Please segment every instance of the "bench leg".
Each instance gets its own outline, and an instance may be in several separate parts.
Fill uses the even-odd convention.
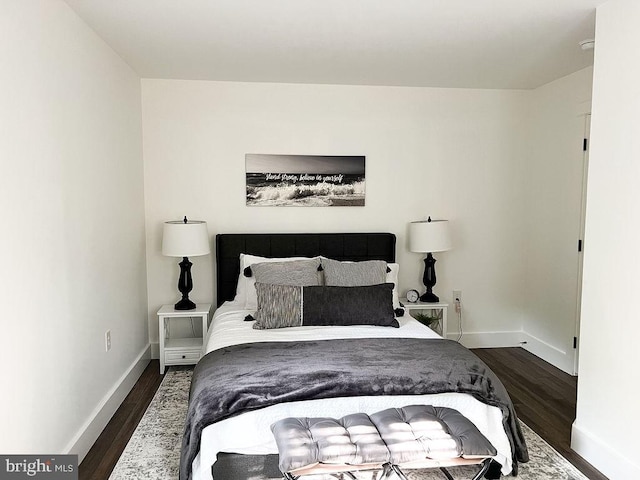
[[[383,474],[381,478],[381,480],[385,480],[389,475],[392,472],[396,474],[401,480],[408,480],[407,478],[402,471],[397,465],[389,463],[387,463],[383,465]]]
[[[480,480],[488,470],[490,466],[491,460],[489,457],[482,462],[480,470],[475,474],[472,480]],[[454,480],[451,475],[445,467],[441,467],[440,470],[445,476],[448,480]]]
[[[479,471],[473,478],[472,480],[480,480],[490,468],[491,460],[489,457],[482,462],[482,467]]]
[[[293,475],[289,472],[284,472],[283,475],[284,480],[297,480],[301,477]],[[357,480],[357,479],[354,474],[348,471],[345,471],[340,473],[346,476],[350,479],[353,480]],[[329,475],[336,478],[339,478],[337,473],[330,473]]]
[[[440,467],[440,469],[441,471],[448,480],[454,480],[450,473],[448,471],[445,467]]]
[[[380,480],[386,480],[393,471],[390,463],[386,463],[382,465],[382,475],[380,476]]]

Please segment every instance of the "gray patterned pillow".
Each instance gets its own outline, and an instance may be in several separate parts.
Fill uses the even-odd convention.
[[[300,326],[302,322],[301,308],[302,298],[302,286],[297,286],[269,284],[256,282],[255,286],[256,290],[258,307],[255,316],[256,321],[253,325],[253,329],[270,329]]]
[[[317,258],[315,259],[290,261],[284,262],[264,262],[251,265],[251,269],[256,283],[305,286],[310,285],[321,285],[321,277],[318,270],[321,261]]]
[[[362,286],[375,285],[385,283],[387,272],[387,262],[378,260],[355,262],[342,262],[322,257],[322,266],[324,273],[325,285],[332,286]]]

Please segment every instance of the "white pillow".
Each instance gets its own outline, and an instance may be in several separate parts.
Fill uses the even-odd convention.
[[[247,254],[240,254],[240,270],[234,302],[243,304],[245,309],[252,310],[257,310],[257,295],[255,287],[255,276],[247,277],[244,274],[245,268],[257,263],[262,263],[283,262],[299,260],[307,260],[311,258],[319,258],[317,257],[297,257],[271,258],[263,257]]]
[[[400,304],[398,292],[398,284],[399,264],[395,263],[388,263],[387,265],[390,271],[391,272],[387,272],[386,279],[386,283],[393,283],[394,285],[392,294],[393,298],[393,306],[394,310],[402,308]]]

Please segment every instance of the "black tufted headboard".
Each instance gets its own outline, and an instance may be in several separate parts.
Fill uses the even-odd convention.
[[[395,262],[395,252],[396,236],[390,233],[287,233],[283,234],[216,234],[217,292],[217,303],[219,307],[224,301],[234,299],[238,276],[240,271],[239,258],[241,253],[267,257],[289,257],[296,256],[311,257],[320,255],[338,260],[360,261],[365,260],[383,260],[391,263]]]

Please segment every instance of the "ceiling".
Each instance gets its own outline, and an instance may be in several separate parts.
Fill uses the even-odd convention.
[[[605,0],[65,0],[142,78],[156,78],[264,82],[523,89],[534,88],[593,64],[593,50],[583,52],[578,42],[594,37],[596,6]]]

